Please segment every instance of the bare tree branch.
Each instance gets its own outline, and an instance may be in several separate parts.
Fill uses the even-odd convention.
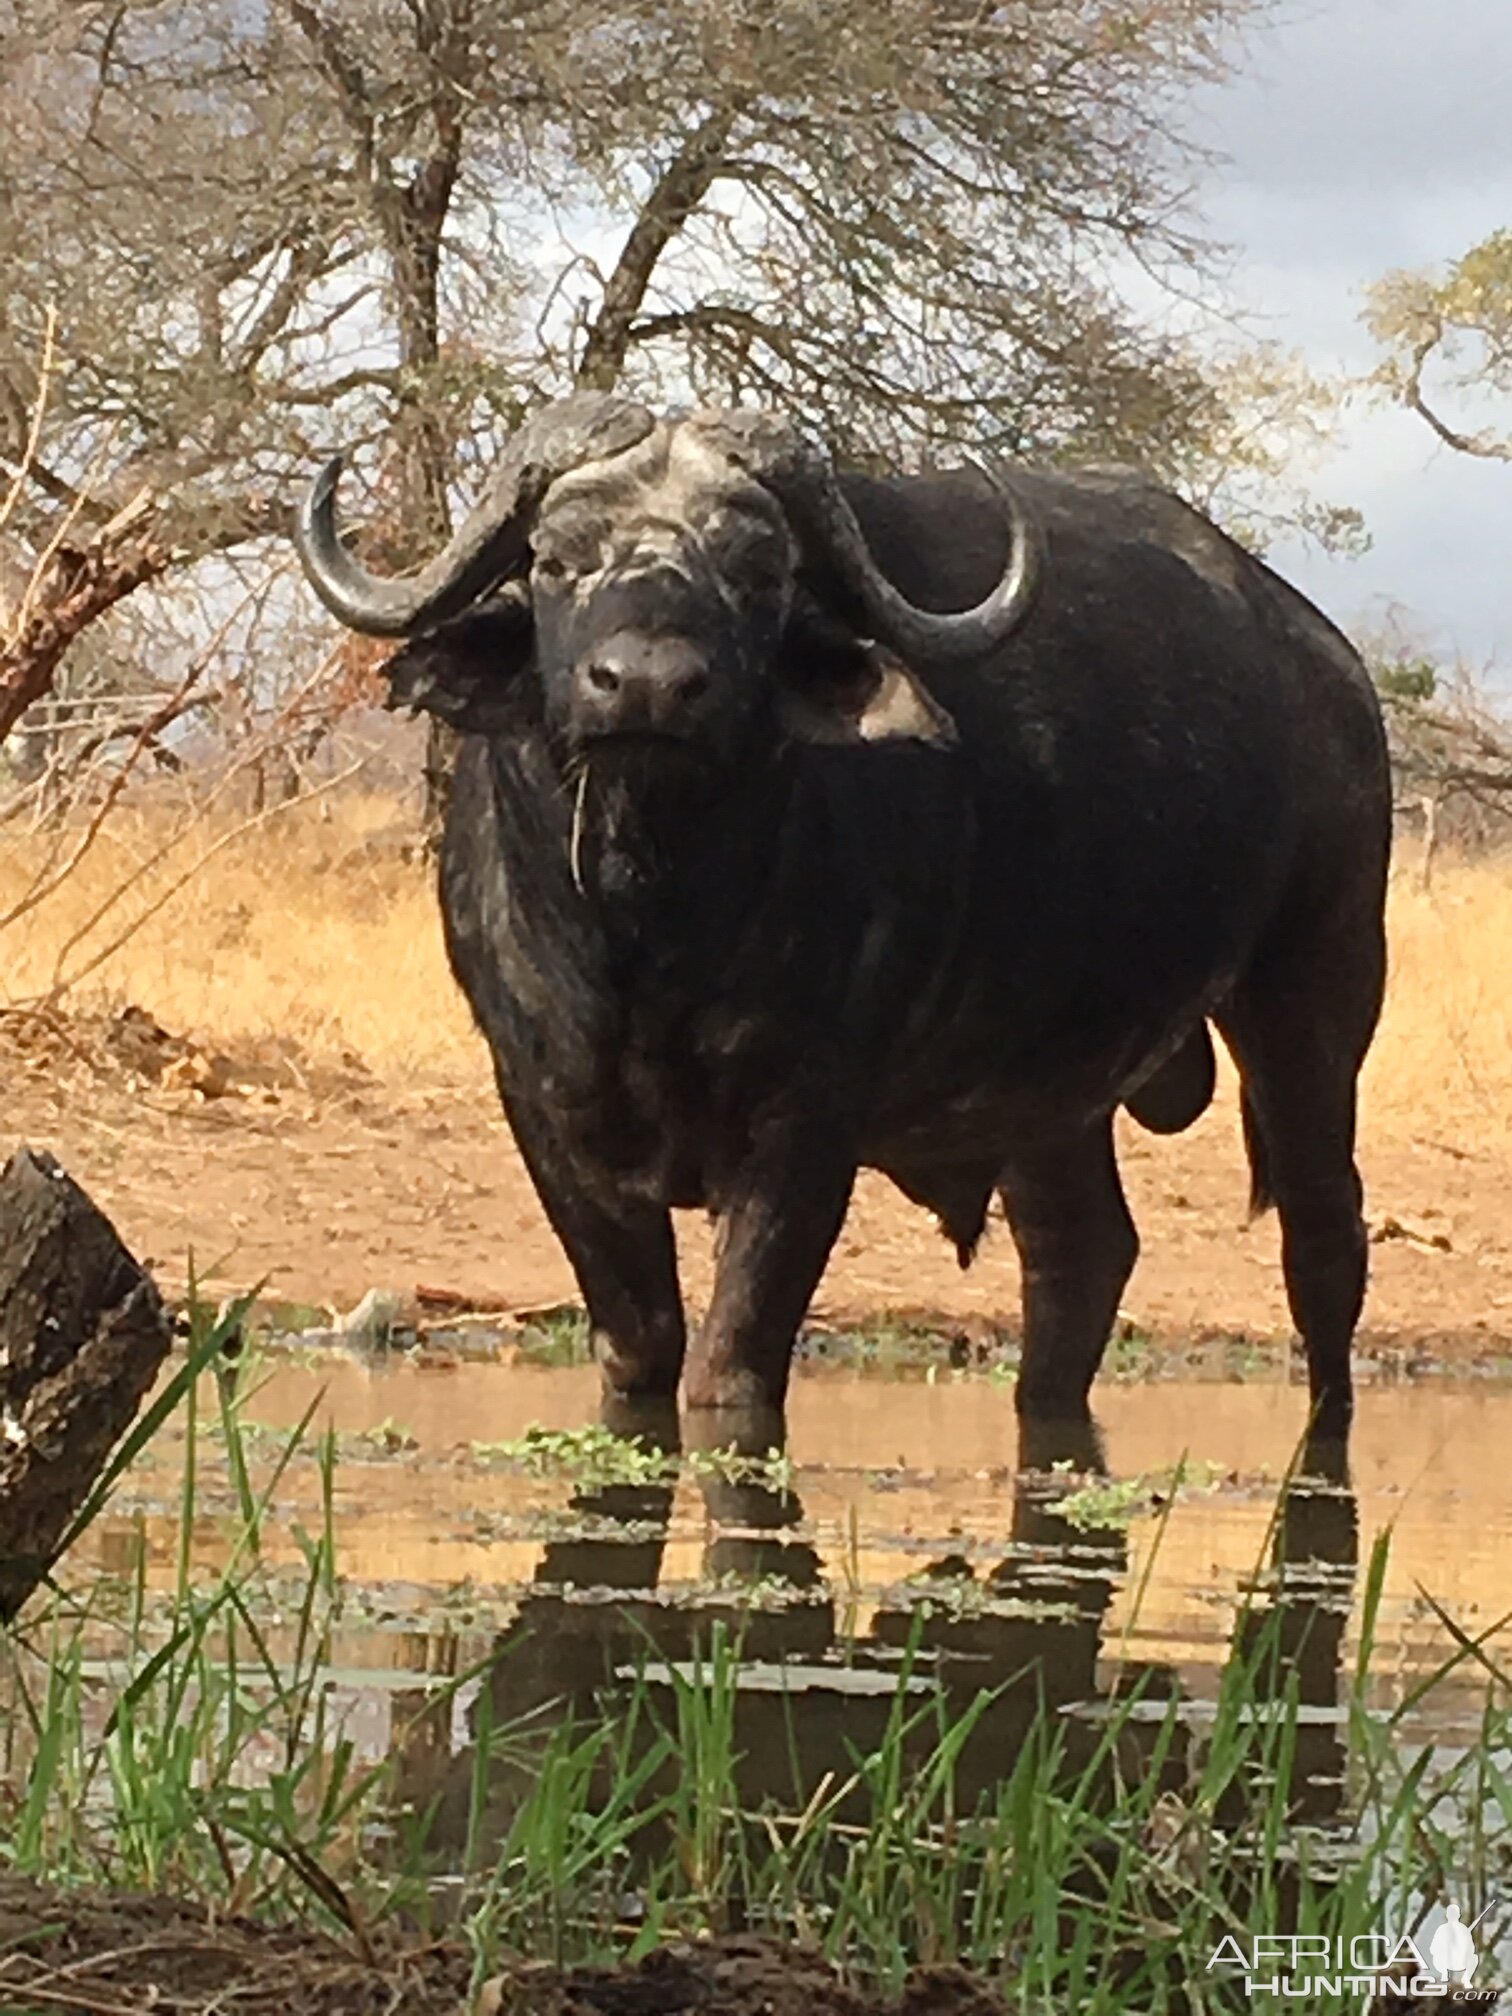
[[[579,387],[610,390],[621,373],[630,344],[632,328],[659,259],[713,186],[738,117],[738,109],[728,105],[713,113],[699,126],[659,176],[628,235],[615,266],[605,284],[601,306],[588,335],[577,374]]]
[[[0,459],[12,498],[0,597],[25,589],[25,615],[0,633],[0,728],[22,722],[57,779],[84,744],[62,699],[120,690],[120,648],[180,668],[246,587],[264,597],[258,650],[227,646],[226,706],[206,714],[227,747],[260,733],[323,621],[279,573],[288,556],[263,542],[313,468],[337,446],[357,452],[372,483],[372,559],[401,568],[446,532],[456,472],[484,467],[524,411],[575,384],[624,387],[649,400],[754,399],[789,410],[866,465],[975,448],[1095,458],[1127,454],[1261,536],[1281,522],[1347,530],[1345,514],[1316,512],[1290,477],[1288,447],[1327,418],[1321,389],[1273,358],[1243,371],[1178,339],[1121,295],[1103,251],[1209,300],[1219,258],[1187,206],[1197,149],[1183,130],[1182,95],[1231,74],[1244,30],[1278,11],[1274,0],[937,0],[788,0],[778,9],[732,0],[667,11],[616,0],[279,0],[249,12],[241,0],[25,0],[0,79]],[[153,510],[126,535],[110,530],[126,500],[146,491]],[[51,317],[57,369],[41,363]]]
[[[1444,418],[1443,395],[1451,394],[1471,401],[1512,397],[1512,230],[1504,229],[1491,234],[1440,271],[1388,273],[1370,288],[1363,317],[1385,358],[1367,382],[1379,395],[1398,400],[1420,417],[1441,441],[1457,452],[1476,457],[1512,462],[1512,435],[1488,429],[1475,433]],[[1438,389],[1430,394],[1426,383],[1431,366]]]
[[[1450,447],[1464,454],[1491,459],[1512,460],[1512,443],[1488,434],[1470,435],[1456,429],[1443,420],[1428,403],[1423,388],[1423,375],[1430,357],[1442,339],[1442,331],[1414,348],[1411,365],[1403,393],[1403,402],[1426,421],[1435,434]]]

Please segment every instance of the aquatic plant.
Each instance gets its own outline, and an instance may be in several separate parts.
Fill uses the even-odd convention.
[[[679,1474],[720,1477],[726,1481],[761,1484],[774,1491],[790,1488],[793,1476],[792,1460],[785,1450],[745,1456],[732,1448],[676,1452],[636,1436],[621,1436],[603,1424],[593,1423],[573,1428],[548,1428],[532,1423],[518,1437],[504,1441],[476,1441],[469,1446],[475,1460],[537,1476],[562,1478],[581,1488],[673,1483]]]
[[[749,1669],[741,1623],[718,1619],[675,1661],[648,1641],[594,1708],[498,1720],[484,1659],[435,1685],[421,1714],[445,1717],[469,1697],[472,1729],[461,1837],[443,1856],[431,1807],[406,1801],[394,1761],[362,1762],[333,1687],[333,1642],[348,1613],[334,1515],[341,1448],[307,1413],[276,1449],[246,1433],[256,1368],[223,1358],[229,1328],[197,1310],[182,1366],[116,1460],[84,1517],[97,1518],[152,1435],[174,1415],[186,1444],[174,1579],[166,1610],[149,1599],[145,1535],[128,1575],[45,1592],[0,1651],[0,1860],[53,1883],[161,1888],[269,1919],[314,1919],[363,1948],[387,1919],[464,1938],[482,1981],[506,1950],[565,1962],[640,1955],[665,1938],[760,1925],[813,1939],[855,1979],[897,1985],[911,1961],[959,1959],[991,1975],[1021,2009],[1200,2011],[1229,2006],[1234,1986],[1204,1970],[1220,1939],[1282,1929],[1334,1939],[1390,1924],[1410,1931],[1450,1871],[1462,1899],[1506,1892],[1512,1820],[1512,1739],[1505,1679],[1487,1647],[1502,1619],[1471,1635],[1440,1611],[1451,1649],[1389,1714],[1369,1705],[1389,1533],[1376,1542],[1365,1572],[1358,1645],[1338,1714],[1347,1778],[1338,1813],[1322,1828],[1297,1792],[1309,1718],[1284,1620],[1252,1594],[1237,1617],[1231,1653],[1195,1734],[1189,1707],[1132,1669],[1093,1713],[1041,1704],[984,1776],[979,1759],[1001,1688],[949,1696],[922,1653],[917,1627],[901,1648],[887,1708],[811,1783],[792,1765],[792,1797],[750,1796],[741,1723]],[[536,1430],[509,1460],[639,1482],[658,1452]],[[319,1464],[320,1515],[297,1534],[303,1568],[292,1582],[263,1558],[282,1480],[297,1457]],[[1479,1671],[1486,1686],[1479,1742],[1447,1749],[1415,1740],[1413,1720],[1449,1676]],[[195,1564],[211,1469],[231,1494],[214,1573]],[[1314,2008],[1355,2006],[1323,1992]]]
[[[1217,1466],[1182,1459],[1169,1469],[1120,1479],[1095,1478],[1055,1500],[1056,1516],[1081,1531],[1124,1530],[1142,1513],[1159,1510],[1183,1492],[1214,1490],[1224,1474]]]

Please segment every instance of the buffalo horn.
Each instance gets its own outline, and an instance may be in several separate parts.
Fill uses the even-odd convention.
[[[527,548],[530,519],[546,488],[559,475],[590,460],[613,457],[639,444],[651,431],[655,420],[647,408],[616,395],[578,394],[541,410],[512,437],[485,493],[441,553],[412,575],[388,579],[368,573],[351,558],[336,529],[335,494],[345,459],[338,455],[328,462],[308,488],[296,516],[295,541],[306,577],[322,602],[346,627],[368,636],[403,637],[434,626],[461,612],[520,566]]]
[[[1002,503],[1009,548],[1001,576],[989,595],[974,607],[958,612],[927,611],[910,602],[877,566],[828,457],[784,422],[761,414],[736,412],[720,416],[719,431],[764,484],[779,497],[805,549],[829,562],[862,606],[878,638],[906,660],[958,662],[977,657],[1006,639],[1022,622],[1033,600],[1041,570],[1043,541],[1038,526],[1002,472],[975,465]]]

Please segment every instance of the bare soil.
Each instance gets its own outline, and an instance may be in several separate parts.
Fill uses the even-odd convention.
[[[982,1983],[956,1967],[917,1970],[899,1998],[873,1998],[848,1989],[820,1957],[771,1939],[738,1938],[662,1948],[633,1968],[560,1970],[528,1962],[509,1967],[474,1996],[469,1993],[470,1956],[458,1946],[353,1936],[339,1942],[312,1932],[274,1929],[155,1896],[79,1894],[48,1890],[23,1878],[0,1877],[0,2010],[38,2012],[57,2009],[107,2016],[168,2009],[190,2016],[235,2008],[243,2016],[715,2016],[1002,2016],[1005,2004]]]
[[[229,1057],[210,1055],[130,1008],[110,1017],[0,1016],[0,1058],[9,1097],[9,1142],[48,1148],[108,1211],[129,1246],[171,1291],[183,1283],[190,1257],[204,1288],[217,1296],[261,1285],[266,1297],[343,1311],[375,1287],[409,1298],[421,1287],[443,1288],[473,1307],[527,1310],[576,1300],[576,1287],[501,1118],[481,1050],[476,1072],[449,1080],[384,1082],[350,1056],[316,1065],[282,1041]],[[1433,1136],[1372,1131],[1367,1113],[1361,1156],[1376,1244],[1362,1346],[1368,1353],[1408,1353],[1422,1343],[1440,1360],[1496,1360],[1512,1352],[1512,1153]],[[1226,1334],[1273,1337],[1289,1330],[1274,1216],[1246,1225],[1247,1180],[1231,1086],[1223,1086],[1211,1112],[1184,1136],[1162,1141],[1123,1121],[1120,1158],[1144,1252],[1126,1298],[1126,1313],[1152,1339],[1184,1344]],[[1014,1325],[1018,1307],[1018,1266],[1006,1226],[994,1221],[974,1266],[964,1274],[930,1220],[879,1177],[864,1175],[815,1303],[819,1319],[860,1323],[897,1315]],[[693,1216],[678,1225],[686,1286],[695,1308],[709,1292],[710,1228]]]

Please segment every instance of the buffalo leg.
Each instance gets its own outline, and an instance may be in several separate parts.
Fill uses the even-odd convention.
[[[1309,1084],[1309,1075],[1292,1071],[1282,1082],[1256,1077],[1247,1088],[1265,1152],[1281,1226],[1283,1272],[1291,1315],[1306,1352],[1315,1435],[1329,1437],[1346,1433],[1352,1412],[1351,1346],[1364,1301],[1367,1273],[1367,1237],[1362,1208],[1362,1187],[1353,1155],[1355,1088]]]
[[[1257,1204],[1273,1199],[1280,1216],[1283,1270],[1291,1314],[1306,1353],[1316,1436],[1329,1437],[1346,1433],[1352,1412],[1351,1345],[1364,1300],[1367,1272],[1367,1238],[1355,1151],[1357,1077],[1377,1021],[1384,980],[1384,945],[1378,913],[1351,930],[1343,920],[1313,937],[1291,939],[1286,953],[1245,978],[1218,1020],[1239,1069],[1247,1105]]]
[[[1069,1420],[1086,1416],[1088,1397],[1138,1251],[1138,1238],[1126,1204],[1115,1160],[1111,1117],[1084,1131],[1057,1141],[1017,1147],[1000,1178],[1000,1193],[1019,1255],[1022,1281],[1023,1345],[1016,1399],[1019,1415],[1037,1420]]]
[[[633,1198],[608,1209],[575,1181],[549,1126],[520,1102],[506,1099],[506,1110],[519,1150],[548,1219],[568,1259],[585,1300],[594,1354],[608,1395],[634,1399],[676,1396],[685,1352],[686,1332],[671,1215],[667,1209]]]
[[[781,1408],[784,1403],[796,1335],[845,1218],[857,1166],[814,1142],[805,1128],[802,1140],[782,1132],[766,1139],[754,1166],[744,1171],[720,1208],[715,1281],[708,1313],[690,1357],[684,1396],[689,1407]]]

